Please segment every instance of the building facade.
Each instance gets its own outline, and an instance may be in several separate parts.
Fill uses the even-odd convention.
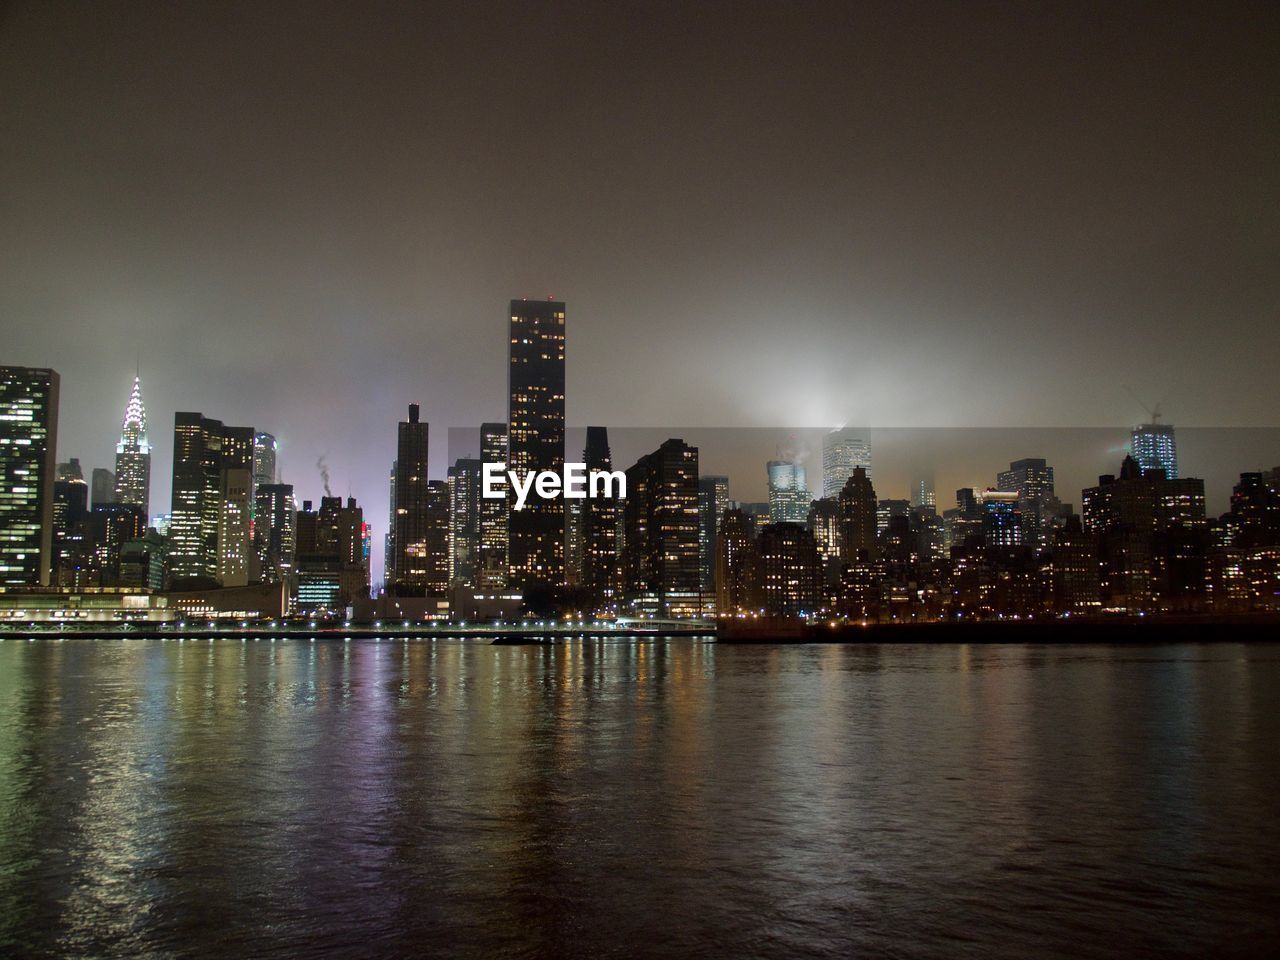
[[[53,517],[59,387],[59,375],[51,369],[0,366],[0,585],[49,586],[53,564]]]
[[[563,470],[565,443],[565,306],[564,302],[513,300],[510,305],[508,384],[508,466],[522,478],[531,473]],[[558,497],[545,499],[532,492],[521,510],[516,510],[514,492],[508,498],[508,583],[518,589],[537,582],[558,586],[565,581],[564,543],[565,539],[564,500]]]

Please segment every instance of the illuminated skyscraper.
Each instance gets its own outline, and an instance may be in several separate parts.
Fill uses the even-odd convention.
[[[849,477],[853,474],[855,467],[862,466],[867,476],[871,477],[871,455],[870,442],[863,432],[850,429],[840,429],[827,434],[823,441],[823,497],[835,497],[839,495]]]
[[[287,579],[294,569],[295,559],[295,535],[296,509],[293,486],[289,484],[268,484],[258,484],[255,495],[254,539],[262,579],[266,582],[279,582]]]
[[[1062,506],[1054,491],[1054,470],[1043,458],[1026,458],[1011,463],[1009,470],[997,474],[997,490],[1018,494],[1017,506],[1021,515],[1022,533],[1024,542],[1036,548],[1047,547],[1051,542],[1054,522],[1062,512]]]
[[[564,302],[512,300],[510,306],[508,465],[521,479],[531,472],[552,471],[559,473],[563,470],[565,437],[565,306]],[[536,582],[558,585],[564,582],[564,501],[559,497],[544,499],[532,492],[521,510],[516,511],[514,493],[508,497],[508,565],[510,586],[522,588]]]
[[[461,457],[448,470],[447,483],[450,501],[449,558],[449,583],[470,586],[476,585],[480,546],[480,510],[481,460]]]
[[[1170,424],[1152,422],[1140,425],[1134,428],[1131,435],[1131,454],[1142,470],[1163,469],[1167,479],[1177,479],[1179,475],[1177,449],[1174,427]]]
[[[140,507],[144,517],[149,517],[149,490],[151,454],[147,433],[146,413],[140,390],[140,379],[136,376],[123,418],[120,439],[116,449],[114,494],[116,502]]]
[[[582,583],[596,611],[606,608],[616,600],[619,571],[617,548],[617,531],[619,515],[619,501],[610,497],[597,497],[575,502],[582,503]],[[612,459],[606,428],[588,425],[583,460],[589,474],[593,471],[612,471]]]
[[[212,581],[225,577],[224,585],[239,585],[247,581],[249,565],[249,498],[252,456],[252,427],[228,427],[197,412],[177,412],[175,419],[170,535],[172,542],[170,569],[173,579],[201,578]]]
[[[767,463],[768,491],[771,523],[806,523],[812,497],[807,487],[805,467],[801,464],[789,461],[775,460]]]
[[[477,564],[478,585],[486,589],[501,589],[507,581],[507,506],[505,500],[480,497],[479,505],[480,540]],[[508,457],[506,423],[489,422],[481,424],[480,439],[481,461],[506,465]]]
[[[715,569],[716,541],[720,521],[729,506],[728,487],[728,476],[708,476],[699,477],[700,551],[700,576],[702,589],[709,599],[715,592]]]
[[[259,486],[276,483],[277,469],[277,440],[271,433],[259,432],[254,434],[253,457],[253,478],[255,489]]]
[[[679,617],[699,616],[701,612],[699,546],[698,450],[677,439],[669,439],[626,471],[627,496],[623,507],[625,535],[622,561],[625,601],[635,613]]]
[[[55,481],[59,375],[51,369],[0,366],[0,585],[49,585],[53,559],[53,485]]]

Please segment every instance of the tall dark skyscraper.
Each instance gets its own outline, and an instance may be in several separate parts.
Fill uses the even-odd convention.
[[[608,608],[616,599],[619,573],[617,543],[619,504],[615,498],[597,497],[576,502],[582,503],[582,585],[596,609]],[[588,426],[583,457],[589,476],[592,471],[612,471],[612,458],[606,428],[601,426]]]
[[[407,421],[399,422],[397,456],[394,472],[392,514],[392,550],[394,569],[386,573],[386,579],[396,592],[408,596],[425,594],[432,571],[428,554],[428,525],[429,491],[428,468],[428,423],[421,420],[418,404],[409,404]]]
[[[699,616],[701,612],[701,588],[699,546],[698,450],[679,439],[669,439],[626,471],[627,495],[624,506],[625,541],[622,560],[625,600],[632,612],[675,617]]]
[[[149,517],[149,494],[151,459],[151,452],[147,434],[146,410],[141,395],[140,378],[136,377],[126,406],[122,423],[120,439],[116,448],[114,497],[117,503],[136,506],[140,508],[144,517]]]
[[[53,485],[55,480],[59,385],[59,375],[51,369],[0,366],[0,585],[49,585],[53,559]]]
[[[842,545],[841,554],[846,563],[853,563],[862,556],[873,558],[877,555],[877,501],[871,481],[864,467],[858,464],[843,486],[838,496]]]
[[[170,531],[170,571],[173,579],[201,578],[219,580],[228,586],[246,583],[249,563],[249,497],[252,457],[252,428],[226,426],[197,412],[176,412],[175,419]]]
[[[510,306],[508,466],[522,477],[531,472],[563,470],[565,442],[565,306],[564,302],[512,300]],[[544,500],[533,493],[520,511],[514,510],[514,495],[508,497],[508,565],[510,585],[519,588],[536,581],[558,585],[565,580],[564,543],[564,501],[558,497]]]
[[[116,480],[114,472],[106,468],[98,467],[91,471],[91,505],[96,506],[115,503],[115,488]]]
[[[295,566],[295,536],[296,510],[293,485],[264,483],[257,486],[255,493],[254,539],[260,575],[264,582],[279,582],[288,578]]]

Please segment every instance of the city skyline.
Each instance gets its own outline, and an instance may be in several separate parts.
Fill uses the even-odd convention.
[[[1269,226],[1280,175],[1265,91],[1278,88],[1273,5],[1110,10],[1102,30],[1088,11],[960,10],[907,19],[878,6],[813,4],[800,11],[652,8],[634,24],[622,9],[577,18],[568,6],[523,9],[495,19],[469,9],[341,7],[303,24],[283,9],[220,4],[218,11],[141,3],[77,9],[11,4],[0,22],[0,112],[11,148],[0,157],[4,226],[0,231],[0,314],[6,322],[6,363],[55,367],[64,376],[62,449],[109,469],[127,380],[140,366],[152,426],[154,503],[165,503],[172,412],[193,409],[277,434],[289,482],[306,489],[326,454],[338,494],[354,493],[381,523],[387,456],[384,423],[412,401],[439,427],[505,420],[504,330],[491,323],[509,297],[568,300],[576,322],[567,382],[566,421],[580,426],[1134,426],[1157,401],[1178,426],[1277,426],[1266,384],[1280,350],[1278,240]],[[557,53],[529,72],[523,52],[542,46]]]

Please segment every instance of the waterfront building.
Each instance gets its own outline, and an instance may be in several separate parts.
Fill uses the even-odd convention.
[[[220,582],[225,586],[238,586],[248,582],[250,549],[249,518],[253,430],[249,427],[231,427],[196,412],[176,412],[175,419],[170,525],[170,577],[178,582],[195,579]]]
[[[624,506],[625,541],[622,560],[625,601],[632,612],[670,617],[691,617],[701,615],[699,544],[698,449],[679,439],[669,439],[626,471],[627,495]]]
[[[716,545],[716,611],[719,616],[734,616],[757,612],[759,605],[758,588],[759,578],[753,519],[744,511],[736,507],[725,511],[720,520]]]
[[[293,571],[295,563],[295,537],[296,511],[293,485],[266,483],[258,486],[255,492],[254,543],[261,580],[270,583],[287,582]]]
[[[59,375],[52,369],[0,366],[0,586],[49,586],[54,557],[53,518],[59,388]]]
[[[521,477],[546,471],[562,474],[565,444],[565,303],[556,301],[511,300],[510,307],[508,382],[508,466]],[[516,510],[513,492],[508,497],[507,525],[508,581],[512,587],[522,588],[535,583],[559,586],[565,581],[564,546],[564,500],[557,496],[545,499],[532,492],[521,510]]]
[[[582,506],[582,585],[595,612],[609,611],[616,602],[619,586],[619,572],[617,532],[621,514],[618,500],[610,497],[595,497],[580,501]],[[613,463],[606,428],[602,426],[587,426],[583,460],[589,476],[593,471],[613,472]]]
[[[802,525],[787,522],[768,524],[761,529],[756,542],[758,561],[760,601],[766,615],[777,617],[802,617],[814,614],[824,607],[823,596],[824,575],[822,562],[813,534]]]

